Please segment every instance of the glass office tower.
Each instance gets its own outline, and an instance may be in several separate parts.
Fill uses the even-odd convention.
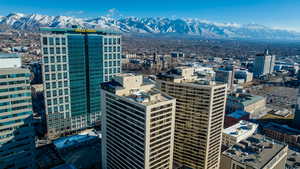
[[[121,72],[121,37],[118,33],[99,30],[75,29],[77,28],[63,29],[42,28],[41,30],[49,33],[42,34],[41,38],[43,55],[43,73],[44,81],[47,124],[48,137],[51,139],[56,138],[62,135],[69,134],[95,125],[100,122],[101,108],[100,84],[105,81],[109,81],[112,77]]]

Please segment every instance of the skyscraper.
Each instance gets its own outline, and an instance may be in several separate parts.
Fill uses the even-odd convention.
[[[166,93],[175,98],[176,98],[175,128],[174,147],[174,162],[179,165],[182,165],[187,168],[196,169],[219,169],[220,158],[222,138],[222,134],[227,87],[224,83],[220,84],[212,81],[203,81],[197,80],[197,76],[194,75],[194,68],[190,68],[180,67],[182,68],[177,68],[165,73],[158,75],[158,80],[161,91]]]
[[[100,84],[111,79],[115,75],[121,73],[121,36],[117,33],[108,31],[71,28],[61,29],[41,28],[41,30],[47,32],[41,36],[43,59],[43,74],[46,110],[47,130],[49,138],[55,138],[61,135],[74,132],[94,125],[100,121],[101,109]]]
[[[137,76],[130,74],[123,74],[114,78],[111,82],[102,83],[102,98],[103,112],[102,135],[102,169],[131,169],[135,168],[142,169],[156,169],[160,168],[167,169],[172,169],[173,163],[173,145],[175,114],[175,99],[167,95],[160,92],[150,80],[144,79],[141,75]]]
[[[274,69],[276,56],[274,55],[269,54],[269,52],[268,50],[264,50],[266,51],[262,54],[257,54],[255,58],[254,64],[254,68],[253,72],[255,77],[259,77],[273,73]]]
[[[35,168],[34,158],[35,146],[34,131],[32,125],[32,107],[30,83],[30,71],[27,69],[20,68],[21,64],[21,59],[16,55],[0,54],[0,169],[13,168]]]

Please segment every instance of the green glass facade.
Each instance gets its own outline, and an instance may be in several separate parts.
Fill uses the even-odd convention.
[[[121,73],[121,37],[119,34],[90,30],[64,29],[50,29],[51,34],[43,34],[41,37],[41,47],[43,54],[43,69],[44,91],[45,96],[47,128],[48,138],[52,139],[90,127],[100,123],[101,117],[101,101],[100,84],[111,79],[115,75]]]
[[[71,104],[72,116],[81,115],[86,113],[88,109],[87,104],[87,82],[86,71],[87,73],[86,66],[85,67],[86,63],[85,41],[85,37],[80,35],[69,35],[68,38],[68,44],[69,66],[69,74],[70,88]]]

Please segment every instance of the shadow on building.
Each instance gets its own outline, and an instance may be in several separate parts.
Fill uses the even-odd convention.
[[[15,120],[15,123],[9,126],[18,126],[13,129],[13,127],[5,127],[9,125],[2,123],[0,123],[0,132],[4,134],[6,138],[2,137],[0,141],[1,145],[0,146],[0,169],[36,169],[35,160],[35,135],[32,124],[32,116],[27,117],[29,118],[19,120]],[[18,125],[18,123],[23,123],[23,125]],[[15,130],[11,133],[9,132]]]

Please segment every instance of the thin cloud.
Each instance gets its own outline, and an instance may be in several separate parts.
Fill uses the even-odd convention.
[[[73,15],[81,15],[85,13],[84,11],[81,10],[77,11],[68,11],[64,14],[72,16]]]

